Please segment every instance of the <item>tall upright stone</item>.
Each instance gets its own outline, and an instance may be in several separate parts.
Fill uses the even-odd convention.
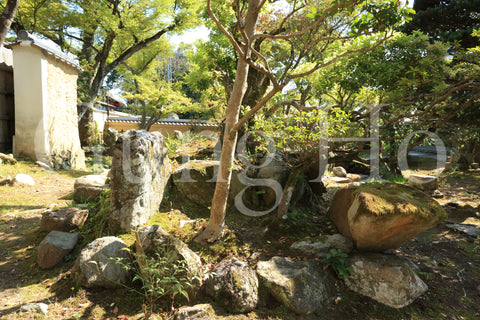
[[[112,232],[129,232],[137,227],[146,223],[150,217],[156,213],[162,200],[165,188],[171,173],[169,160],[163,136],[158,132],[149,132],[142,130],[129,130],[121,135],[116,142],[113,154],[110,185],[111,189],[111,214],[109,220],[109,227]]]

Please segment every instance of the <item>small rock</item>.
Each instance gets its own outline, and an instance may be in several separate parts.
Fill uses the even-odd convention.
[[[479,163],[471,163],[470,167],[472,168],[470,169],[476,169],[474,170],[479,169],[480,166]]]
[[[73,198],[77,203],[89,201],[93,200],[99,196],[104,189],[105,184],[106,180],[106,175],[89,175],[81,177],[76,180],[74,184],[74,193]]]
[[[34,180],[30,175],[24,174],[17,174],[14,178],[11,183],[13,185],[28,185],[32,186],[35,185],[35,181]]]
[[[437,189],[433,191],[432,196],[433,198],[437,198],[437,199],[445,197],[444,196],[444,194],[439,190]]]
[[[88,216],[88,210],[83,210],[73,207],[68,208],[64,208],[55,210],[47,210],[42,213],[42,217],[41,222],[40,231],[52,231],[54,230],[67,232],[80,227],[84,224]]]
[[[348,188],[354,188],[358,187],[362,185],[362,183],[357,181],[358,182],[353,182],[349,184]]]
[[[12,165],[17,163],[17,160],[12,156],[14,155],[8,155],[1,153],[0,154],[0,159],[7,164],[12,164]]]
[[[345,177],[338,177],[334,176],[336,177],[331,177],[330,180],[337,183],[349,183],[352,181],[349,178]]]
[[[115,146],[115,144],[119,136],[119,134],[117,130],[112,128],[106,128],[108,129],[104,131],[103,136],[104,143],[107,155],[112,156],[113,154],[113,150]]]
[[[103,176],[107,177],[110,172],[110,170],[106,164],[104,167],[98,174]]]
[[[30,312],[35,313],[41,313],[45,316],[48,312],[48,305],[44,303],[31,303],[21,306],[20,310],[23,312],[30,313]]]
[[[446,225],[448,228],[456,230],[471,236],[474,237],[479,237],[480,235],[480,229],[474,226],[461,224],[446,224]]]
[[[346,178],[347,177],[351,182],[357,182],[361,180],[361,176],[357,174],[347,174]]]
[[[193,160],[185,163],[174,171],[172,174],[172,179],[174,183],[176,192],[178,192],[178,195],[204,208],[210,207],[215,189],[214,174],[217,170],[219,165],[219,161],[205,160]],[[229,205],[233,204],[235,197],[245,186],[238,180],[239,171],[236,169],[232,169],[232,182],[229,193]],[[269,192],[257,196],[261,199],[262,203],[270,203],[268,198]],[[262,167],[259,172],[263,169]]]
[[[433,176],[423,175],[413,174],[409,176],[408,181],[408,185],[410,186],[424,191],[429,190],[435,190],[437,187],[438,181],[437,177]]]
[[[224,306],[227,311],[234,313],[242,313],[251,311],[256,307],[258,300],[258,280],[255,271],[248,266],[245,262],[241,261],[236,258],[221,261],[212,271],[213,277],[209,279],[206,285],[206,290],[207,294],[213,297],[215,301]]]
[[[46,170],[53,170],[49,165],[45,163],[40,161],[37,161],[34,163],[43,169]]]
[[[10,176],[6,176],[8,177],[0,178],[0,186],[7,185],[7,184],[11,184],[12,182],[12,178]]]
[[[472,225],[478,227],[480,227],[480,219],[478,219],[473,217],[469,217],[465,219],[462,223],[463,224]]]
[[[52,231],[40,242],[37,255],[37,262],[40,268],[45,269],[52,268],[62,261],[63,257],[64,257],[74,248],[77,243],[79,235],[78,233],[72,233],[57,231]]]
[[[210,304],[199,304],[189,307],[183,307],[179,309],[176,315],[175,320],[206,320],[213,319],[211,315],[215,315],[215,311]]]
[[[290,248],[296,254],[312,258],[321,258],[325,257],[328,253],[330,249],[334,248],[339,249],[346,253],[350,253],[353,248],[353,244],[351,240],[340,234],[336,234],[332,235],[327,235],[316,241],[299,241],[292,244]]]
[[[343,167],[337,166],[339,167],[333,167],[332,172],[336,177],[342,177],[346,178],[347,177],[347,173],[345,169]]]

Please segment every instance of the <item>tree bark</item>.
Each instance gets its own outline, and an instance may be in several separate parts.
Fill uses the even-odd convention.
[[[20,0],[7,0],[7,2],[0,18],[0,45],[3,45],[4,41],[12,23],[18,7]]]
[[[297,183],[298,177],[303,171],[303,166],[295,167],[291,169],[289,176],[284,188],[279,204],[277,211],[276,219],[281,219],[288,213],[288,209]]]
[[[233,90],[226,111],[226,118],[225,127],[220,164],[220,169],[217,178],[216,186],[213,198],[209,222],[205,229],[195,238],[196,242],[204,244],[208,242],[213,242],[220,236],[224,226],[227,202],[231,179],[231,175],[237,138],[237,131],[230,132],[238,120],[241,103],[248,74],[249,65],[244,58],[240,58],[237,64],[237,71]]]
[[[99,66],[92,82],[89,94],[91,100],[93,101],[97,96],[102,84],[103,80],[106,76],[134,54],[159,39],[165,34],[175,29],[178,25],[177,23],[173,23],[166,28],[158,32],[152,36],[136,43],[124,51],[110,63],[106,63],[111,48],[113,44],[113,38],[110,44],[110,37],[107,37],[103,49],[98,58]]]
[[[247,13],[245,19],[245,34],[247,42],[242,45],[243,53],[239,57],[233,89],[226,110],[226,114],[225,127],[220,164],[220,169],[218,173],[215,191],[212,202],[209,223],[195,238],[195,242],[203,244],[215,241],[221,235],[224,225],[233,164],[236,144],[238,135],[236,130],[232,130],[238,121],[240,109],[244,95],[248,77],[249,67],[247,60],[250,56],[250,47],[258,17],[261,1],[257,0],[250,0],[248,6]]]

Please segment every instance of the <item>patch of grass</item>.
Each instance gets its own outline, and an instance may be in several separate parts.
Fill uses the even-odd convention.
[[[99,197],[93,202],[87,203],[89,211],[89,217],[86,222],[84,226],[80,229],[81,233],[87,241],[92,241],[97,238],[110,235],[107,224],[110,213],[110,191],[110,189],[103,190]]]
[[[388,181],[399,184],[405,184],[407,181],[403,175],[393,174],[389,175],[386,178]]]
[[[208,245],[201,245],[194,242],[189,243],[189,247],[194,251],[198,253],[203,258],[211,262],[218,262],[224,259],[227,259],[235,256],[238,257],[240,252],[242,249],[242,245],[233,231],[229,230],[228,227],[225,227],[224,234],[220,240]]]
[[[0,164],[0,175],[5,177],[9,176],[12,178],[17,174],[27,174],[31,176],[35,182],[34,186],[25,185],[13,186],[8,185],[0,186],[0,194],[2,194],[0,205],[0,214],[11,213],[16,213],[21,211],[45,208],[50,206],[55,203],[59,206],[67,206],[72,200],[67,197],[73,190],[74,176],[87,174],[86,172],[70,171],[47,171],[28,161],[19,161],[14,165]]]
[[[213,149],[215,145],[215,139],[199,135],[186,132],[183,135],[182,139],[178,139],[171,135],[167,136],[165,140],[168,151],[168,156],[171,158],[176,158],[189,155],[193,159],[201,157],[205,158],[204,156],[212,152],[206,152]]]

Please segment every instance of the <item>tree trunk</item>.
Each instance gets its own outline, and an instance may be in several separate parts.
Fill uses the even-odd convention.
[[[17,10],[19,3],[20,0],[7,0],[7,2],[0,18],[0,45],[3,45],[6,36],[9,30]]]
[[[236,144],[238,135],[237,130],[231,130],[238,121],[240,109],[244,95],[245,89],[247,82],[249,67],[247,60],[249,58],[250,47],[258,17],[260,6],[260,0],[249,0],[247,13],[245,19],[245,33],[248,43],[243,44],[244,55],[240,55],[237,65],[235,80],[232,92],[226,110],[225,128],[221,154],[220,167],[217,178],[216,186],[212,202],[209,223],[198,235],[195,239],[196,242],[203,244],[215,241],[222,233],[225,221],[226,209],[229,191]]]
[[[297,183],[298,177],[303,171],[303,166],[298,166],[300,167],[295,167],[291,169],[289,176],[284,188],[279,204],[277,211],[277,219],[281,219],[287,214],[290,203]]]
[[[195,238],[196,242],[204,244],[208,242],[213,242],[220,236],[224,226],[227,202],[231,179],[231,175],[234,158],[234,154],[238,135],[236,131],[229,133],[238,120],[243,95],[248,73],[249,65],[242,57],[237,64],[237,72],[233,90],[226,111],[226,118],[225,127],[220,164],[220,169],[217,178],[216,186],[213,198],[209,222],[205,229]]]

